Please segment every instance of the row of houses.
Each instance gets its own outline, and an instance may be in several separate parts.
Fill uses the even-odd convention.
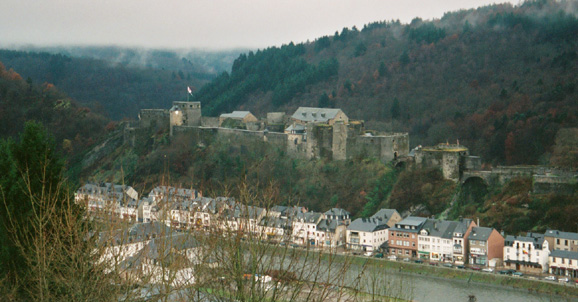
[[[268,209],[241,204],[228,197],[208,198],[193,189],[182,189],[163,186],[154,188],[147,196],[139,200],[132,187],[110,184],[87,184],[77,191],[76,198],[78,203],[85,203],[90,212],[103,212],[122,218],[142,222],[157,221],[176,229],[201,229],[218,232],[257,236],[256,238],[276,242],[321,248],[341,248],[367,254],[382,253],[401,258],[411,258],[462,265],[467,264],[482,267],[504,267],[526,272],[540,273],[545,272],[578,278],[578,234],[549,229],[545,234],[528,233],[524,236],[505,235],[494,229],[477,225],[472,219],[464,218],[453,221],[411,216],[404,218],[394,209],[382,209],[370,217],[351,220],[350,213],[343,209],[334,208],[322,213],[309,211],[303,207],[272,206]]]

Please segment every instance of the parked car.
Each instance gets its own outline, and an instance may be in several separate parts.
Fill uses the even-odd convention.
[[[372,256],[373,253],[370,251],[366,251],[364,254],[364,255],[369,257]]]
[[[545,280],[550,281],[555,281],[557,280],[555,276],[547,276],[543,279]]]
[[[403,258],[403,261],[406,262],[410,262],[410,259],[408,258]]]
[[[465,266],[463,265],[457,265],[456,268],[459,269],[465,269]]]
[[[499,271],[499,274],[506,275],[510,275],[514,273],[516,271],[512,269],[505,269],[507,270],[503,270]]]
[[[446,267],[452,268],[454,266],[450,263],[444,263],[443,266]]]
[[[523,275],[523,273],[519,272],[514,272],[513,271],[512,276],[517,277],[522,277]]]
[[[429,265],[432,266],[436,266],[439,265],[435,262],[429,262]]]
[[[423,263],[423,260],[419,259],[415,260],[414,262],[419,264]]]
[[[480,271],[481,269],[482,268],[475,266],[471,266],[473,267],[470,267],[471,270]]]
[[[383,258],[384,257],[383,253],[377,253],[373,256],[376,258]]]
[[[485,268],[480,271],[491,273],[494,272],[494,269],[492,268]]]
[[[388,256],[388,259],[394,261],[398,260],[397,259],[397,256],[395,255],[392,255]]]
[[[568,277],[560,277],[559,279],[558,277],[558,282],[568,282],[570,281]]]

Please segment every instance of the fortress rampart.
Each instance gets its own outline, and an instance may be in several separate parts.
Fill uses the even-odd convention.
[[[303,121],[289,118],[284,112],[267,113],[267,119],[255,122],[236,123],[234,128],[219,127],[219,118],[205,117],[201,116],[201,104],[197,102],[174,102],[171,110],[159,109],[142,109],[139,118],[139,125],[135,127],[126,127],[124,135],[125,142],[134,146],[139,133],[144,129],[152,127],[169,129],[171,138],[180,135],[186,135],[190,137],[196,142],[208,145],[217,138],[226,140],[232,144],[245,145],[249,146],[257,142],[264,142],[284,151],[290,156],[296,158],[342,160],[357,158],[374,157],[384,162],[388,162],[397,158],[407,156],[409,152],[409,137],[407,133],[397,133],[378,135],[366,133],[362,121],[350,121],[344,113],[338,109],[308,108],[302,107],[299,117],[308,115],[307,110],[314,110],[311,117],[326,120]],[[297,131],[285,131],[289,123],[293,123]],[[333,112],[334,118],[330,118]]]

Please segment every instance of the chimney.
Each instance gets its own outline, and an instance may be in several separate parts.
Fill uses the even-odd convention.
[[[477,221],[477,226],[480,227],[479,218],[478,216]]]

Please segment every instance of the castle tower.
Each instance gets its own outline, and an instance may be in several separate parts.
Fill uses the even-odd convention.
[[[173,136],[173,128],[176,126],[201,126],[201,106],[200,102],[173,102],[173,106],[170,110],[170,135]]]

